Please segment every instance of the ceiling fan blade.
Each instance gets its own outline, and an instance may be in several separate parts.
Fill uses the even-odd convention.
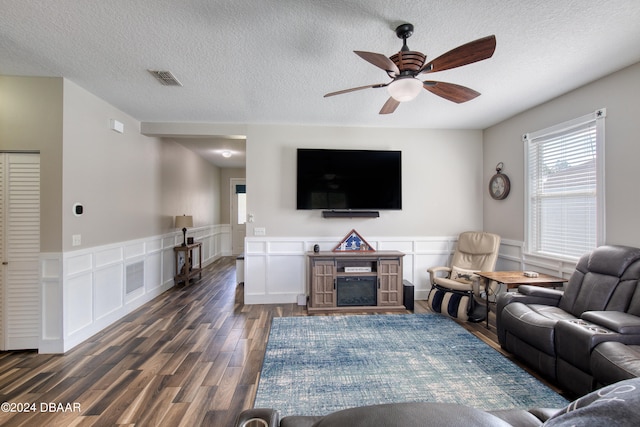
[[[496,46],[496,37],[492,35],[468,43],[460,46],[447,52],[425,65],[420,72],[434,72],[446,70],[490,58],[494,53]]]
[[[392,77],[399,74],[400,71],[395,63],[390,59],[382,54],[370,52],[360,51],[354,51],[358,56],[376,66],[386,71]]]
[[[325,94],[324,97],[328,97],[342,94],[360,90],[371,88],[377,88],[384,87],[388,85],[388,83],[383,83],[379,84],[375,84],[352,88],[338,91]]]
[[[455,84],[443,82],[431,81],[423,81],[423,87],[427,90],[443,98],[456,103],[462,103],[473,99],[480,95],[480,93],[470,88]]]
[[[392,97],[389,97],[389,98],[385,103],[379,113],[380,114],[390,114],[394,112],[400,103],[400,102],[396,100]]]

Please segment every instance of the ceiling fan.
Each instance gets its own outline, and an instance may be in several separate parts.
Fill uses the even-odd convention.
[[[423,88],[447,100],[458,103],[466,102],[480,95],[478,91],[456,84],[429,80],[423,81],[417,79],[417,75],[447,70],[490,58],[493,54],[496,46],[496,39],[494,35],[489,36],[467,43],[447,52],[426,64],[426,55],[420,52],[408,50],[407,40],[413,33],[413,24],[406,23],[396,27],[396,35],[403,40],[403,46],[399,52],[390,57],[377,53],[361,51],[353,51],[361,58],[382,69],[393,79],[389,82],[362,86],[329,93],[323,96],[328,97],[364,89],[387,87],[390,96],[380,111],[380,115],[393,113],[400,103],[414,99]]]

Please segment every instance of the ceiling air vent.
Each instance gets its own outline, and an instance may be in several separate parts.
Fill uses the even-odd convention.
[[[170,71],[147,70],[163,85],[168,86],[183,86]]]

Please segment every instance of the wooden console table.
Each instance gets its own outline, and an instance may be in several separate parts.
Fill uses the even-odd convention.
[[[404,253],[396,251],[389,251],[361,252],[357,251],[327,252],[307,253],[309,264],[308,295],[308,312],[337,311],[377,311],[404,310],[403,301],[403,284],[402,261]]]
[[[201,241],[183,246],[174,246],[175,262],[175,267],[176,269],[174,279],[174,283],[177,284],[181,282],[188,284],[189,280],[197,274],[201,279],[202,254]],[[198,254],[198,262],[197,267],[194,267],[193,251],[196,250]],[[184,258],[184,264],[180,265],[180,254],[183,254]]]
[[[486,305],[486,327],[489,328],[489,298],[488,291],[490,282],[493,281],[506,285],[507,289],[511,289],[519,287],[521,285],[531,285],[543,287],[553,287],[560,286],[569,280],[541,273],[538,273],[538,277],[529,277],[525,276],[523,271],[496,271],[494,272],[482,272],[474,273],[480,276],[485,285]]]

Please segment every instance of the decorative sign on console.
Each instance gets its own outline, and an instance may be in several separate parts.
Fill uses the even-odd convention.
[[[333,250],[333,252],[354,251],[375,252],[375,249],[365,241],[359,233],[353,228],[341,241]]]

